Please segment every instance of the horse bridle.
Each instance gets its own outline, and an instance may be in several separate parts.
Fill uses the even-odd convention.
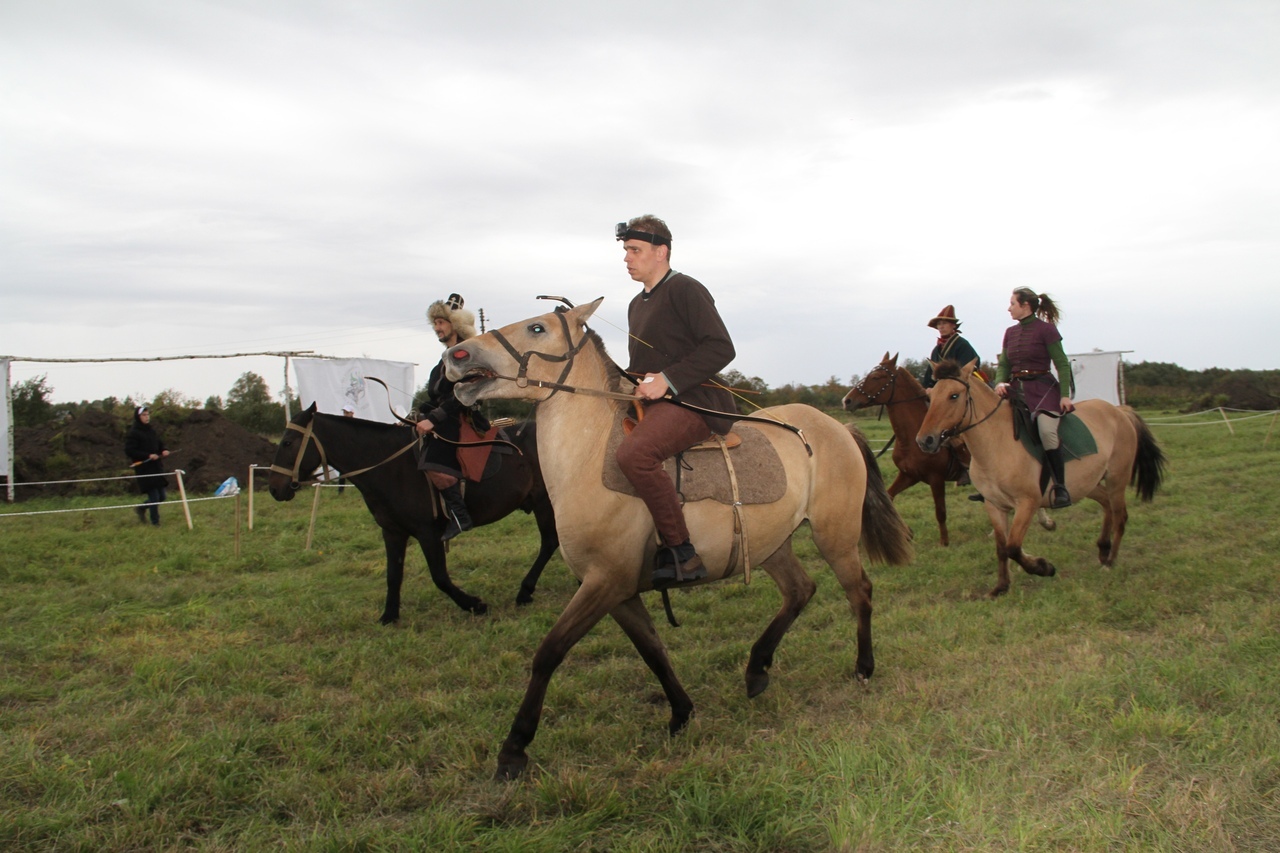
[[[867,375],[854,386],[854,390],[859,391],[867,401],[867,405],[876,405],[885,406],[910,402],[927,398],[927,393],[900,400],[894,400],[894,394],[896,390],[897,370],[891,370],[883,364],[877,364]],[[878,389],[874,395],[867,395],[863,384],[878,371],[884,371],[890,374],[890,380]],[[887,388],[889,392],[889,398],[882,401],[878,399]]]
[[[273,472],[290,476],[290,488],[296,491],[304,480],[299,476],[308,441],[314,441],[320,456],[320,467],[326,471],[326,479],[329,468],[323,444],[313,430],[314,419],[309,419],[305,427],[300,426],[292,422],[287,424],[287,429],[299,432],[303,435],[292,470],[273,463],[268,469]],[[343,476],[349,478],[368,472],[401,456],[417,444],[416,435],[414,440],[382,460],[373,465],[349,472],[342,472]]]
[[[976,416],[975,407],[969,382],[970,381],[947,377],[952,381],[958,382],[964,386],[966,395],[966,401],[965,412],[955,426],[939,431],[939,438],[943,441],[949,440],[980,425],[992,417],[1004,402],[1004,398],[1000,396],[994,408],[986,415],[978,420],[973,420]],[[971,421],[967,426],[962,426],[966,417]]]

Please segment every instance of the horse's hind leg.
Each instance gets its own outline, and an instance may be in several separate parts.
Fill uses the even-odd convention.
[[[834,527],[839,533],[833,537],[830,531],[834,528],[820,522],[812,524],[815,544],[826,562],[830,565],[844,591],[856,623],[857,655],[855,674],[859,682],[869,679],[874,671],[874,661],[871,626],[873,585],[862,564],[858,543],[861,533],[861,525],[845,523]]]
[[[1088,496],[1097,500],[1104,510],[1102,525],[1097,543],[1100,564],[1106,568],[1112,567],[1127,525],[1127,505],[1124,492],[1124,480],[1120,481],[1119,487],[1113,487],[1111,483],[1112,478],[1109,477]]]
[[[816,591],[816,585],[804,570],[792,551],[790,537],[777,551],[760,565],[775,580],[783,599],[782,607],[752,648],[746,669],[745,677],[748,697],[753,698],[763,692],[769,684],[769,676],[767,671],[772,664],[774,654],[782,638]]]
[[[659,680],[671,706],[670,734],[674,735],[684,728],[693,711],[693,703],[679,681],[672,667],[665,648],[659,637],[649,612],[637,594],[618,606],[610,613],[631,640],[642,658]]]

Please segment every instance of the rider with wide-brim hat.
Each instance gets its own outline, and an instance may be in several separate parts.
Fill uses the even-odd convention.
[[[949,304],[942,309],[937,316],[928,321],[928,326],[938,331],[939,337],[929,357],[929,362],[937,363],[945,359],[954,361],[961,366],[980,359],[975,349],[959,332],[961,321],[957,319],[954,306]],[[922,383],[926,389],[934,386],[935,382],[931,365],[927,361]]]

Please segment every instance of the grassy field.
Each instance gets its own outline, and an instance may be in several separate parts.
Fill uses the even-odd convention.
[[[158,530],[137,523],[129,509],[0,519],[0,848],[7,850],[200,850],[769,851],[1019,850],[1251,851],[1280,849],[1280,583],[1277,579],[1280,434],[1264,444],[1270,420],[1154,429],[1171,460],[1166,486],[1153,504],[1135,505],[1116,569],[1099,570],[1094,547],[1100,515],[1093,503],[1061,511],[1055,534],[1033,528],[1027,547],[1057,563],[1054,579],[1015,575],[1011,594],[995,602],[982,597],[994,581],[994,549],[983,510],[952,491],[950,549],[939,548],[927,489],[916,487],[898,505],[916,533],[917,559],[907,568],[873,567],[877,672],[867,687],[854,682],[853,624],[844,598],[802,529],[798,547],[820,592],[783,642],[765,695],[748,702],[742,676],[748,650],[780,602],[768,577],[673,595],[683,627],[658,626],[698,710],[684,735],[666,737],[667,710],[656,682],[614,624],[602,623],[571,654],[552,681],[528,776],[513,784],[491,782],[495,758],[522,695],[531,654],[576,586],[558,557],[549,565],[533,606],[516,609],[513,596],[538,542],[532,518],[521,516],[459,538],[451,557],[454,580],[492,604],[487,616],[464,615],[429,584],[421,554],[411,555],[402,623],[380,628],[383,560],[380,538],[356,492],[326,492],[313,550],[304,551],[310,502],[278,504],[259,494],[256,525],[234,558],[232,500],[194,504],[195,531],[188,531],[171,503]],[[887,421],[863,421],[872,440],[887,438]],[[63,500],[2,509],[66,508]]]

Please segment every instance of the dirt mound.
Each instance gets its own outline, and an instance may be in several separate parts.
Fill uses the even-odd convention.
[[[62,422],[52,422],[42,427],[15,429],[15,483],[40,482],[122,476],[129,474],[129,461],[122,450],[130,422],[100,409],[88,408]],[[153,412],[153,423],[171,454],[166,460],[166,470],[181,469],[188,494],[211,494],[227,477],[234,476],[245,488],[249,464],[270,464],[275,454],[276,445],[212,411],[195,410],[171,421]],[[40,496],[82,494],[117,494],[137,491],[132,479],[112,481],[15,488],[15,498],[19,500]],[[260,475],[255,481],[266,481]]]

